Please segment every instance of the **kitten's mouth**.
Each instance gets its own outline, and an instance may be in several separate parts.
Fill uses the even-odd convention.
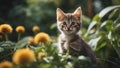
[[[68,32],[73,31],[71,30],[65,30]]]

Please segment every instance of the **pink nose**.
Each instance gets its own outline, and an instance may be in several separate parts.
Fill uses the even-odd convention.
[[[67,28],[70,29],[70,25],[68,25]]]
[[[70,27],[68,24],[67,29],[68,30],[70,30],[71,25]]]

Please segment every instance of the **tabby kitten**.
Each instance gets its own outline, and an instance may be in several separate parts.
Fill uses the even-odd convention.
[[[59,30],[61,33],[59,36],[59,52],[62,53],[66,53],[69,49],[69,54],[73,56],[78,56],[82,55],[90,57],[92,60],[92,61],[96,61],[96,59],[94,53],[87,43],[78,35],[78,33],[80,29],[82,22],[82,14],[81,7],[78,7],[75,11],[74,13],[65,13],[59,8],[58,7],[56,11],[57,17],[57,26]]]

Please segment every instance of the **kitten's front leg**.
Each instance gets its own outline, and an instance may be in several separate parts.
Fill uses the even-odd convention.
[[[60,37],[59,36],[58,43],[58,49],[59,53],[63,54],[61,53],[63,53],[62,44],[63,43]]]

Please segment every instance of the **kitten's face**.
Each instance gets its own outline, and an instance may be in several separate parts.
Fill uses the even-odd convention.
[[[75,11],[74,13],[65,13],[60,9],[58,7],[56,14],[57,12],[57,23],[58,29],[61,31],[59,32],[63,32],[63,33],[68,35],[72,34],[76,34],[80,29],[81,23],[82,12],[80,7],[78,7]]]

